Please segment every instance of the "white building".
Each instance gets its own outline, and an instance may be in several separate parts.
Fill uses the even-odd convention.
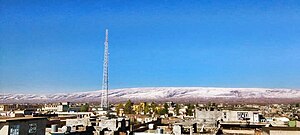
[[[197,108],[195,112],[196,117],[196,121],[197,120],[201,122],[209,122],[214,123],[217,121],[245,121],[257,123],[257,122],[261,122],[260,116],[261,112],[256,108],[222,108],[210,107],[206,107],[204,108]]]
[[[222,110],[222,120],[225,121],[241,121],[246,120],[250,122],[260,122],[260,120],[259,116],[261,112],[257,109],[250,108],[252,109],[246,108],[242,108],[240,109],[226,110]]]

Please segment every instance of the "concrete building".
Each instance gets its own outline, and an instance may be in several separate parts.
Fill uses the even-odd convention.
[[[211,107],[207,108],[197,108],[195,111],[195,116],[196,120],[197,120],[201,123],[212,122],[216,122],[217,120],[221,120],[222,118],[222,110],[221,110],[217,108]]]
[[[38,109],[40,106],[36,104],[0,104],[0,111],[8,111],[23,110],[33,110],[33,111]]]
[[[199,122],[200,123],[204,123],[212,125],[217,124],[217,121],[222,121],[226,122],[231,121],[246,121],[250,122],[255,123],[261,122],[263,118],[259,109],[255,108],[226,108],[208,107],[204,107],[200,108],[197,108],[195,112],[196,118]]]
[[[173,134],[176,135],[188,134],[193,135],[191,134],[197,133],[197,123],[193,122],[189,121],[191,122],[187,122],[175,123],[173,126]]]
[[[0,107],[0,111],[13,111],[17,109],[17,108],[16,104],[1,104]]]
[[[92,123],[93,121],[95,126],[96,124],[96,118],[92,118],[94,119],[92,121],[91,118],[87,117],[83,118],[70,119],[66,119],[66,124],[64,125],[72,127],[77,126],[92,126]]]
[[[261,111],[260,113],[259,109],[253,108],[234,108],[232,109],[226,109],[222,110],[222,120],[225,121],[239,121],[248,120],[250,122],[255,122],[257,123],[262,121],[260,121],[261,117]]]
[[[128,119],[123,118],[119,118],[117,119],[100,119],[100,120],[97,126],[94,126],[96,131],[94,131],[95,135],[110,135],[124,133],[126,134],[130,129],[130,120]]]
[[[69,126],[63,126],[62,128],[54,127],[57,125],[51,125],[51,128],[46,128],[46,134],[44,135],[94,135],[93,130],[94,132],[94,128],[91,126],[78,126],[74,128]]]
[[[62,103],[47,104],[46,103],[42,109],[43,111],[47,111],[60,112],[65,112],[69,110],[70,103],[68,102],[64,102]]]
[[[0,134],[3,135],[20,135],[24,134],[33,135],[45,135],[46,124],[47,122],[47,118],[41,117],[19,117],[17,118],[10,118],[0,119]]]

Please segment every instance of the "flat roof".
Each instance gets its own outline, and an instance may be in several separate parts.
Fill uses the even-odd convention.
[[[228,110],[233,111],[259,111],[260,109],[259,108],[249,107],[199,107],[197,108],[203,110],[204,109],[208,110],[212,109],[222,111]]]
[[[0,118],[0,122],[4,122],[15,121],[30,120],[43,119],[48,119],[45,117],[12,117],[10,118]]]
[[[174,125],[180,125],[187,126],[191,126],[197,122],[194,121],[184,121],[182,122],[174,123]]]
[[[55,112],[55,114],[60,114],[58,115],[64,114],[68,115],[71,114],[69,115],[80,114],[94,114],[94,112]]]
[[[243,125],[247,124],[251,125],[264,126],[268,124],[269,123],[264,123],[260,122],[256,123],[252,122],[249,123],[245,122],[233,121],[229,121],[231,122],[222,122],[219,124],[224,125]]]
[[[300,131],[300,128],[298,127],[263,127],[263,130],[274,130],[287,131]]]

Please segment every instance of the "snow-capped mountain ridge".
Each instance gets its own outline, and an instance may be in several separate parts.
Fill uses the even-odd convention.
[[[108,96],[110,99],[123,100],[127,99],[144,100],[157,100],[180,99],[186,99],[209,98],[230,98],[234,99],[251,98],[286,98],[284,99],[293,98],[300,98],[300,90],[296,89],[290,89],[268,88],[228,88],[206,87],[147,87],[143,88],[125,88],[119,89],[109,90]],[[96,91],[82,92],[68,93],[46,94],[0,94],[0,102],[28,101],[69,101],[100,100],[101,96],[101,90]]]

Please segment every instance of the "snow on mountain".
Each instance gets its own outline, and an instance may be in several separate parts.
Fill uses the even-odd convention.
[[[294,89],[285,89],[263,88],[227,88],[205,87],[148,87],[144,88],[126,88],[110,90],[108,94],[109,99],[114,100],[125,100],[129,99],[140,100],[157,100],[180,99],[188,99],[211,98],[223,98],[232,99],[255,98],[279,98],[290,99],[295,98],[300,99],[300,90]],[[32,101],[45,101],[43,102],[55,101],[100,101],[101,95],[101,90],[96,91],[83,92],[69,93],[45,94],[0,94],[0,102],[9,102]]]

